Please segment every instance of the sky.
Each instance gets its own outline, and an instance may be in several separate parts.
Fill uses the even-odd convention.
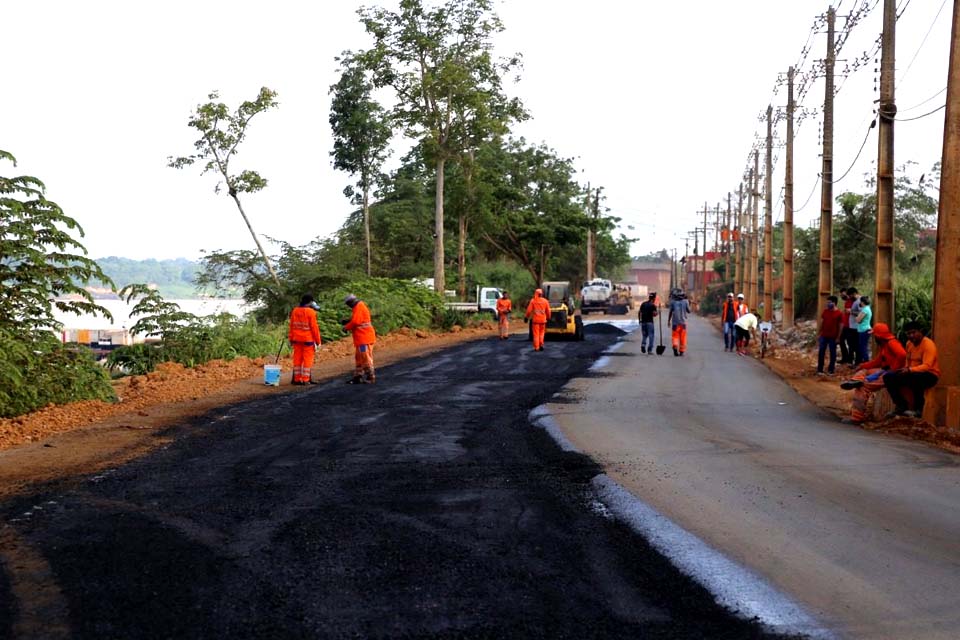
[[[19,166],[0,165],[3,175],[34,175],[45,182],[48,196],[84,227],[83,243],[92,257],[200,258],[203,251],[255,248],[231,198],[214,192],[216,177],[167,167],[167,157],[190,154],[196,136],[186,123],[192,111],[214,89],[230,106],[255,97],[262,85],[278,91],[280,107],[255,118],[235,167],[255,169],[269,180],[268,188],[243,200],[254,229],[262,236],[301,245],[337,230],[352,208],[342,192],[351,179],[330,166],[329,88],[338,78],[335,56],[346,49],[363,49],[371,44],[356,17],[357,1],[170,0],[163,2],[44,0],[21,2],[1,0],[4,15],[5,87],[0,106],[0,148],[16,155]],[[768,106],[785,107],[786,89],[773,90],[808,42],[811,49],[804,68],[825,55],[826,33],[810,33],[815,17],[827,11],[826,0],[676,0],[658,3],[617,0],[502,0],[495,6],[507,29],[496,40],[497,53],[523,55],[522,79],[508,89],[523,101],[533,118],[514,127],[515,133],[576,159],[582,184],[602,185],[610,215],[621,217],[621,231],[633,239],[632,254],[639,255],[665,248],[683,250],[686,236],[701,220],[705,201],[712,208],[738,189],[755,136],[766,132],[758,117]],[[899,0],[896,101],[902,118],[921,116],[944,104],[952,3],[945,0]],[[876,66],[872,61],[844,81],[836,101],[834,175],[850,172],[834,189],[861,191],[877,157],[875,128],[857,158],[874,111]],[[819,217],[819,125],[824,83],[816,80],[801,106],[816,111],[796,131],[794,221],[804,227]],[[930,116],[896,123],[896,163],[917,162],[909,170],[916,179],[939,160],[942,150],[943,110]],[[871,47],[882,29],[881,3],[852,30],[836,69]],[[773,174],[774,216],[782,218],[783,150],[778,146]],[[839,0],[838,24],[864,0]],[[410,143],[398,138],[393,162]],[[781,123],[777,143],[786,137]]]

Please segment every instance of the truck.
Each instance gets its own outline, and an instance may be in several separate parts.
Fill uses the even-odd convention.
[[[613,289],[608,307],[608,313],[623,315],[634,309],[634,300],[632,292],[632,287],[628,285],[616,284]]]
[[[496,319],[496,308],[497,300],[502,297],[502,293],[501,289],[494,287],[482,287],[478,285],[475,291],[475,301],[471,302],[460,302],[452,301],[443,303],[445,307],[466,313],[491,313]]]
[[[613,288],[610,280],[599,278],[595,278],[584,283],[581,289],[581,313],[585,315],[593,311],[601,311],[606,314],[609,311],[610,299],[613,292]]]

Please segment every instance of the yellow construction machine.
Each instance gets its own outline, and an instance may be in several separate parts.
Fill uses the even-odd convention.
[[[584,332],[582,318],[579,314],[575,313],[575,304],[571,294],[569,281],[556,281],[554,282],[544,282],[541,286],[544,297],[550,302],[551,316],[546,326],[546,337],[563,338],[577,340],[584,340]],[[528,338],[532,341],[532,326],[528,330]]]

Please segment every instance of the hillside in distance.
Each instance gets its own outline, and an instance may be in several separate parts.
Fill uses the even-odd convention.
[[[210,293],[198,291],[194,281],[200,268],[200,263],[183,258],[159,260],[153,259],[138,260],[114,256],[95,259],[97,263],[108,277],[112,279],[118,291],[127,284],[144,283],[156,287],[165,299],[189,299],[207,297]],[[91,283],[93,289],[103,284],[101,283]],[[95,295],[105,294],[101,291],[94,291]]]

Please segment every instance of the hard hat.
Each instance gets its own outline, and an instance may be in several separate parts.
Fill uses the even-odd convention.
[[[727,295],[728,298],[733,298],[734,296],[735,295],[731,292],[727,293]]]
[[[543,295],[543,291],[541,288],[537,288],[534,293],[536,294],[534,295]]]

